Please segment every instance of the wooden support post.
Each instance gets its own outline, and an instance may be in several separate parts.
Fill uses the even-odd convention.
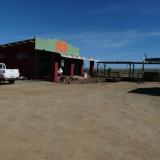
[[[131,63],[129,63],[129,78],[131,78]]]
[[[144,62],[143,60],[142,69],[142,74],[144,74]]]
[[[132,72],[133,75],[132,75],[134,79],[135,68],[135,64],[133,64],[133,72],[132,70],[133,74]]]
[[[90,71],[89,69],[90,73],[89,71],[91,77],[93,77],[94,67],[94,61],[90,61]]]
[[[83,60],[82,63],[80,65],[80,76],[84,75],[83,74]]]
[[[54,61],[53,64],[53,82],[58,82],[58,62]]]
[[[99,63],[97,63],[97,77],[99,77]]]
[[[67,63],[67,75],[69,76],[73,76],[74,72],[74,64],[72,64],[72,62],[68,60]]]
[[[143,60],[142,69],[142,82],[144,78],[144,68],[145,62]]]
[[[73,76],[74,74],[74,64],[71,64],[71,68],[70,75]]]
[[[106,69],[106,64],[102,64],[104,65],[104,75],[105,77]]]

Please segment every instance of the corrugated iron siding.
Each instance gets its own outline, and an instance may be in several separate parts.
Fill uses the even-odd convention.
[[[34,43],[22,43],[20,44],[16,44],[11,46],[1,47],[0,48],[0,54],[4,55],[4,57],[0,57],[0,62],[6,64],[7,68],[16,68],[20,70],[21,77],[22,76],[26,76],[28,78],[32,78],[33,74],[34,62],[34,54],[33,54],[35,50],[34,49]]]

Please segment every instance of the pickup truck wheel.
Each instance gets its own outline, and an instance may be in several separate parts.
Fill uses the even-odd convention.
[[[12,84],[16,81],[14,80],[8,80],[9,83]]]

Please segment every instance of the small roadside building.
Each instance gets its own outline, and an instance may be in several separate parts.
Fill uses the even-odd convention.
[[[8,68],[18,68],[20,71],[21,76],[23,76],[29,79],[43,79],[52,81],[56,82],[58,79],[58,69],[61,68],[63,69],[63,74],[66,75],[77,75],[81,76],[83,72],[83,59],[80,55],[80,53],[79,48],[74,47],[70,44],[67,43],[67,42],[55,39],[45,39],[36,37],[36,38],[6,44],[0,45],[0,62],[2,62],[6,64]]]

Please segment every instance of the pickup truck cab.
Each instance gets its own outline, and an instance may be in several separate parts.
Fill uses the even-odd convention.
[[[16,79],[18,79],[20,75],[19,70],[17,69],[6,69],[6,65],[4,63],[0,63],[0,82],[1,82],[5,81],[3,82],[8,81],[10,83],[14,83]]]

